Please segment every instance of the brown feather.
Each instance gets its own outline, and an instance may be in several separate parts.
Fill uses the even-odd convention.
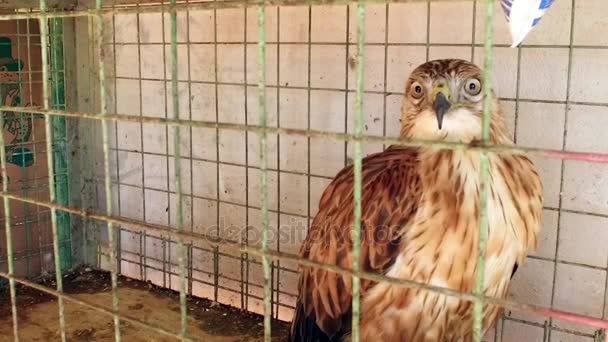
[[[398,250],[400,233],[405,227],[404,223],[415,213],[419,195],[419,178],[416,173],[417,155],[414,150],[392,147],[383,152],[364,158],[362,165],[363,192],[362,205],[362,221],[361,264],[363,269],[369,272],[384,273],[393,262]],[[347,167],[338,174],[322,195],[318,213],[313,221],[309,234],[317,239],[307,239],[301,248],[302,257],[319,262],[333,264],[348,268],[352,268],[352,242],[350,238],[339,242],[333,238],[336,234],[346,235],[353,226],[354,199],[353,194],[353,167]],[[315,313],[317,323],[330,336],[336,333],[341,327],[342,316],[350,311],[352,296],[349,278],[325,271],[302,268],[300,278],[301,288],[307,291],[300,293],[299,301],[312,306],[309,310]],[[374,285],[370,282],[364,280],[362,286],[364,290]],[[340,259],[332,256],[334,251],[342,251]],[[303,287],[311,281],[318,286]],[[319,240],[328,242],[322,249]],[[400,190],[399,196],[395,196],[395,189]],[[342,213],[343,215],[330,215],[330,213]],[[323,300],[313,300],[319,297]]]

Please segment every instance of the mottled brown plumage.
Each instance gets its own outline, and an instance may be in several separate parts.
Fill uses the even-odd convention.
[[[475,285],[480,208],[479,198],[480,156],[478,151],[442,150],[434,147],[414,148],[389,147],[386,151],[368,156],[363,161],[363,176],[361,265],[364,270],[472,293]],[[536,247],[542,212],[542,184],[532,162],[523,155],[490,154],[488,217],[489,221],[484,294],[504,298],[514,269],[525,260],[528,253]],[[473,143],[481,138],[482,116],[481,70],[473,64],[460,60],[439,60],[425,63],[413,71],[407,81],[402,110],[402,137],[407,138]],[[470,341],[472,333],[472,303],[435,293],[362,280],[361,339],[365,341]],[[331,341],[348,340],[350,335],[351,278],[315,268],[301,268],[299,295],[291,333],[291,341]],[[353,259],[350,233],[353,223],[353,168],[348,166],[338,174],[324,192],[307,238],[300,249],[302,257],[319,262],[351,268]],[[496,99],[492,107],[491,128],[491,143],[504,145],[511,144]],[[489,329],[501,311],[492,305],[484,308],[484,330]]]

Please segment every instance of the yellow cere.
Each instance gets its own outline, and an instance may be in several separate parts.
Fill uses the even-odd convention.
[[[432,93],[432,98],[434,102],[436,98],[436,97],[439,92],[442,92],[450,102],[452,101],[450,88],[447,85],[443,84],[433,88]],[[465,108],[469,108],[474,107],[474,105],[469,103],[459,103],[461,102],[452,104],[451,108],[454,109],[463,107]]]
[[[451,92],[448,86],[444,84],[441,84],[441,85],[434,87],[432,91],[432,98],[434,102],[436,98],[436,97],[439,92],[441,92],[445,95],[449,102],[450,99],[451,101]]]

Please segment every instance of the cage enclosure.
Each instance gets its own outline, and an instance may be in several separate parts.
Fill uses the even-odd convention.
[[[484,153],[527,153],[537,167],[544,185],[543,227],[539,246],[514,275],[507,300],[496,302],[506,309],[496,326],[483,336],[483,341],[605,341],[608,322],[608,138],[604,132],[608,122],[608,7],[606,0],[557,0],[519,47],[512,48],[508,27],[499,2],[480,0],[241,1],[81,0],[0,0],[0,102],[2,114],[2,233],[0,239],[0,340],[148,341],[180,339],[214,341],[285,340],[298,294],[298,265],[319,267],[360,279],[377,279],[368,273],[311,263],[297,256],[318,208],[322,192],[343,167],[360,164],[361,158],[395,144],[418,146],[434,142],[399,141],[402,101],[407,77],[414,68],[429,60],[455,58],[471,61],[484,69],[508,119],[509,134],[518,147],[475,146]],[[478,304],[493,300],[471,292],[463,298]],[[406,281],[384,279],[402,287],[420,286]],[[442,145],[445,149],[472,148],[461,144]],[[361,208],[361,195],[355,197],[355,207]]]

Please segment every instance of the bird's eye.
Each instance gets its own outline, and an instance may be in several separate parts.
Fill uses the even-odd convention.
[[[414,82],[411,87],[411,91],[410,92],[412,97],[416,99],[420,99],[424,94],[423,88],[418,82]]]
[[[465,91],[470,95],[474,95],[472,96],[478,95],[481,91],[481,84],[479,80],[477,79],[470,79],[466,81],[465,86]]]

